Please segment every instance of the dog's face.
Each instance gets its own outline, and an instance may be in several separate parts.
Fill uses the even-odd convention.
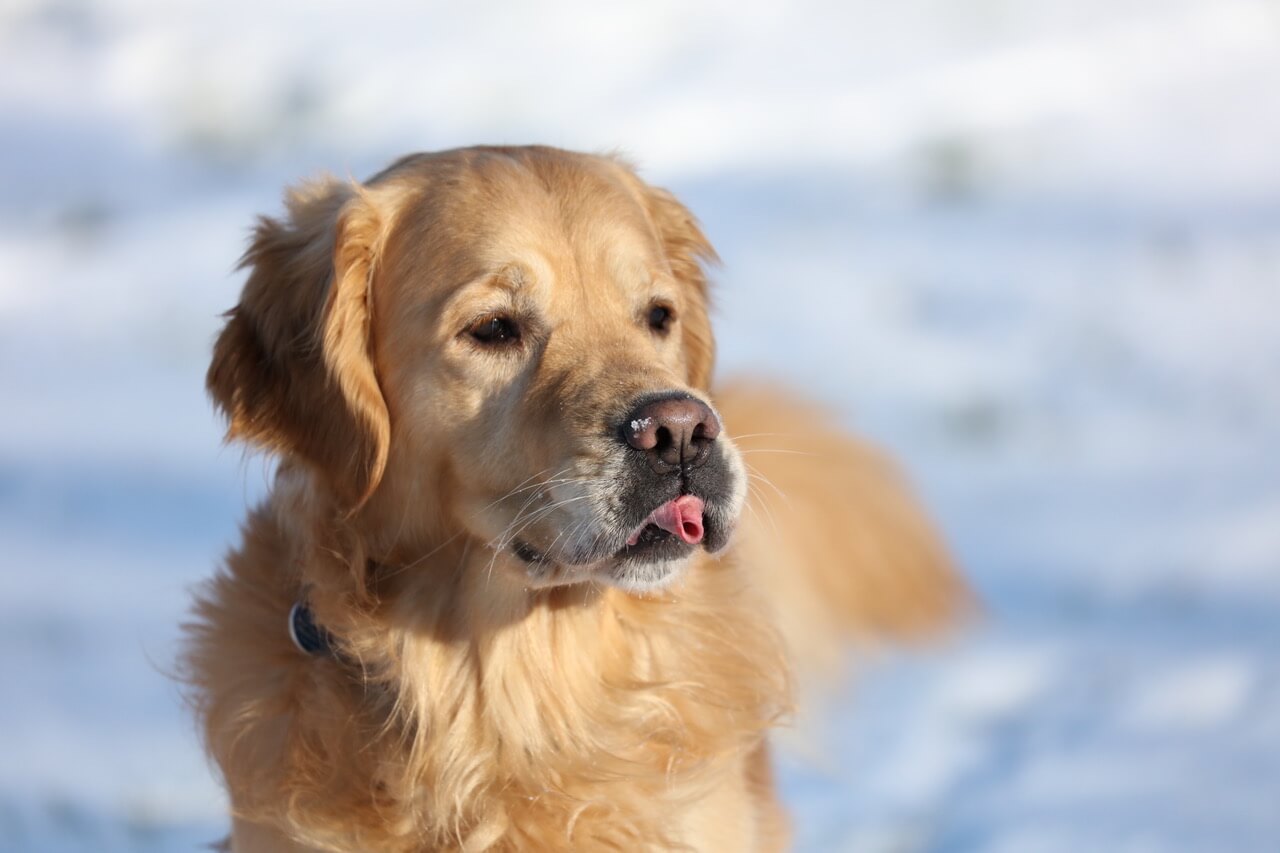
[[[281,450],[308,465],[339,500],[348,501],[392,551],[412,539],[460,535],[493,550],[491,568],[512,571],[529,587],[598,581],[634,590],[656,589],[676,577],[697,549],[718,550],[728,541],[746,491],[742,463],[705,394],[713,355],[701,262],[712,252],[687,211],[666,193],[647,187],[616,161],[542,149],[485,149],[407,158],[359,189],[331,184],[293,199],[289,224],[265,222],[247,258],[254,272],[218,344],[209,380],[212,393],[232,417],[232,433]]]

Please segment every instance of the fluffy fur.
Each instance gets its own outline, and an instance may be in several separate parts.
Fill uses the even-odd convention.
[[[708,501],[708,525],[741,526],[727,550],[638,565],[617,563],[632,502],[626,449],[609,430],[638,395],[665,388],[707,398],[714,357],[704,264],[715,256],[690,213],[670,194],[646,185],[618,160],[538,148],[482,148],[405,158],[364,185],[322,180],[291,192],[284,219],[262,219],[245,259],[249,279],[215,346],[208,389],[229,420],[229,435],[280,457],[275,489],[244,525],[243,542],[200,595],[188,631],[187,675],[208,746],[231,795],[234,851],[773,850],[786,846],[786,823],[772,789],[766,733],[789,712],[792,665],[828,660],[844,636],[914,635],[942,624],[964,599],[940,546],[888,464],[782,393],[739,389],[716,397],[727,433],[716,440],[717,490]],[[284,631],[289,608],[303,598],[335,642],[333,655],[306,656]],[[479,345],[467,329],[490,315],[520,324],[520,342],[500,350]],[[655,299],[675,313],[669,333],[644,324]],[[540,556],[522,560],[517,543]]]

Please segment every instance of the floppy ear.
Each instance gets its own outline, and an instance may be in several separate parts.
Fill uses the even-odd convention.
[[[356,185],[329,180],[291,190],[286,200],[289,215],[282,220],[262,218],[240,266],[251,268],[238,305],[226,314],[227,321],[216,342],[206,384],[211,396],[229,420],[228,436],[305,461],[325,478],[336,496],[353,511],[363,504],[377,487],[386,464],[390,430],[389,417],[371,356],[371,284],[388,225],[369,192]]]
[[[656,229],[673,274],[686,290],[687,296],[680,319],[683,345],[687,360],[690,385],[708,392],[714,366],[715,346],[709,315],[710,299],[706,266],[720,260],[692,213],[668,191],[658,188],[646,187],[646,206]]]

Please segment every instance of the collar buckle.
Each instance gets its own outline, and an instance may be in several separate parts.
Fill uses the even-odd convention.
[[[305,654],[314,656],[332,653],[332,643],[330,634],[316,623],[310,610],[304,602],[300,600],[293,604],[288,617],[288,634],[294,645]]]

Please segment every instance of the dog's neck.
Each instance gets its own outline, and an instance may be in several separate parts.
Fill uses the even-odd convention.
[[[760,744],[764,729],[786,710],[786,669],[777,643],[731,560],[700,558],[681,585],[657,597],[643,598],[588,584],[545,590],[524,589],[516,568],[464,537],[419,543],[420,557],[391,563],[372,559],[359,531],[335,515],[304,530],[290,521],[291,546],[315,617],[334,635],[336,658],[317,667],[355,718],[335,760],[350,791],[350,773],[357,772],[378,795],[362,812],[372,815],[365,831],[384,834],[397,825],[386,814],[399,814],[403,829],[447,846],[492,835],[531,849],[565,845],[636,847],[640,839],[675,841],[652,823],[654,801],[688,802],[735,771]],[[521,835],[529,827],[556,827],[568,836],[543,838]],[[316,804],[330,802],[334,791],[320,784],[313,792]],[[277,516],[297,519],[296,506]]]

